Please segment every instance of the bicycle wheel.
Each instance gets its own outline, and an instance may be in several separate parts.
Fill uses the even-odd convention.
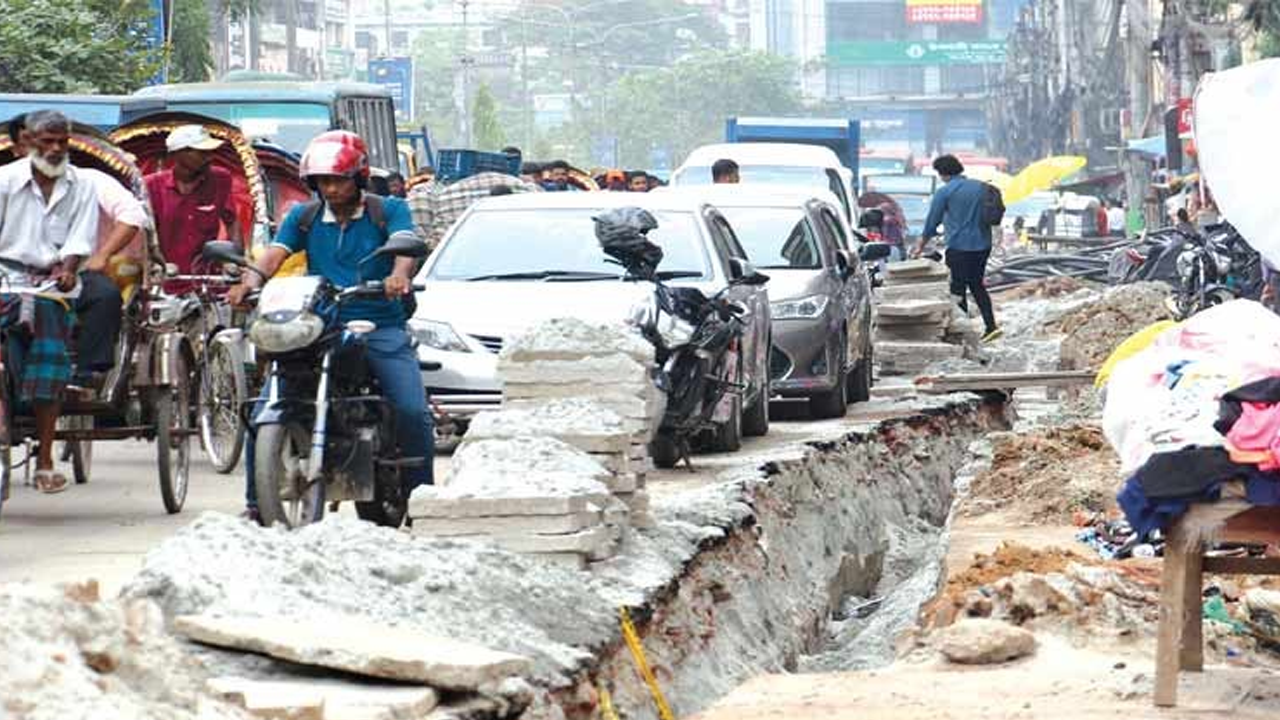
[[[200,368],[199,421],[201,442],[204,452],[218,473],[229,474],[237,465],[243,451],[245,432],[239,411],[247,399],[247,382],[243,361],[237,349],[227,343],[211,342],[206,345],[205,361]]]

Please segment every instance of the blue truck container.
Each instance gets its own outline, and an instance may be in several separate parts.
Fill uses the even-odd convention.
[[[731,143],[764,142],[796,143],[822,146],[832,149],[847,168],[853,173],[853,177],[858,178],[860,141],[860,122],[855,119],[825,119],[758,117],[729,118],[726,122],[726,141]]]

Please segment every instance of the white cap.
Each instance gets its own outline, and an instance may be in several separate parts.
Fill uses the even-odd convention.
[[[213,138],[203,126],[194,124],[178,126],[170,131],[166,140],[166,147],[168,152],[173,153],[184,149],[213,150],[221,146],[223,141]]]

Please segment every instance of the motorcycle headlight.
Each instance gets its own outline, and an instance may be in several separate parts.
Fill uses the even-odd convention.
[[[660,313],[657,325],[657,331],[667,348],[672,348],[687,344],[691,341],[696,330],[694,326],[688,322],[666,313]]]
[[[822,316],[829,302],[829,297],[824,295],[815,295],[806,297],[779,301],[771,303],[772,316],[774,320],[803,319],[812,319]]]
[[[472,351],[466,342],[454,329],[449,323],[417,319],[409,321],[408,326],[409,332],[421,345],[440,351],[449,352],[468,353]]]
[[[304,348],[319,338],[323,331],[324,323],[321,318],[311,312],[302,312],[285,319],[281,318],[273,319],[259,317],[250,324],[249,331],[250,342],[259,349],[270,354],[284,353]]]
[[[1178,275],[1184,278],[1190,276],[1194,268],[1195,254],[1193,251],[1183,251],[1178,256],[1176,263],[1176,270]]]

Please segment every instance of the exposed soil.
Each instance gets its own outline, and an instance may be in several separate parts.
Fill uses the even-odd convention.
[[[1067,314],[1049,324],[1047,330],[1063,334],[1061,353],[1061,368],[1066,369],[1097,369],[1119,344],[1132,335],[1152,323],[1171,318],[1164,303],[1169,294],[1168,286],[1160,283],[1138,283],[1114,288],[1105,293],[1101,299]]]
[[[1119,484],[1119,462],[1099,427],[1089,424],[1078,424],[1044,429],[1021,435],[1002,435],[994,439],[992,467],[974,480],[962,510],[965,515],[980,515],[997,510],[1035,524],[1069,523],[1076,512],[1108,511],[1115,507],[1114,496]]]

